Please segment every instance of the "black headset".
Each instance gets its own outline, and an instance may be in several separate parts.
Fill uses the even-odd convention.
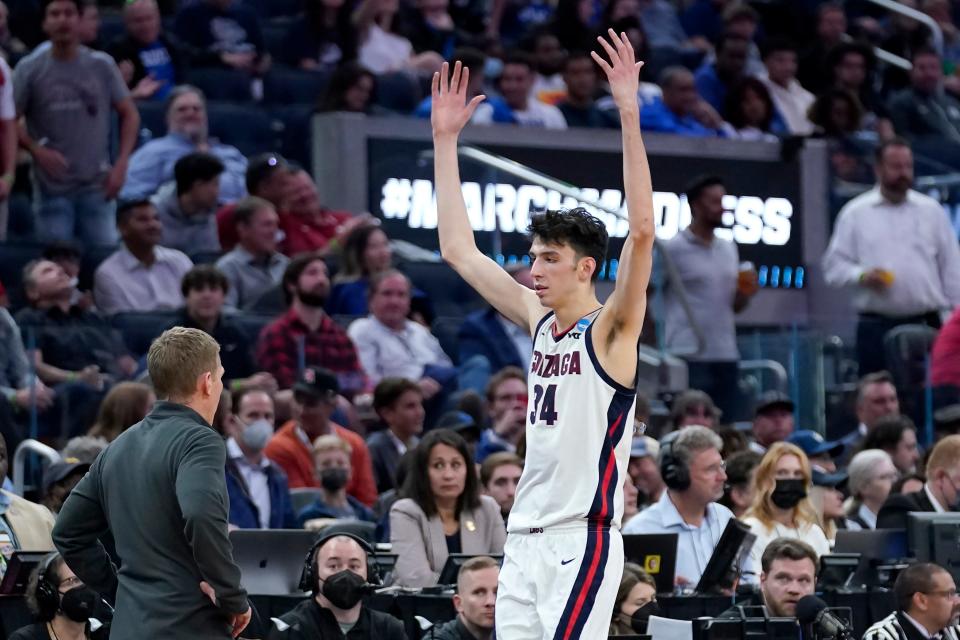
[[[689,469],[686,463],[676,457],[674,450],[675,443],[679,436],[679,431],[667,435],[662,441],[659,456],[659,464],[661,477],[668,488],[678,491],[684,491],[690,487],[691,481]]]
[[[366,540],[355,534],[349,532],[333,531],[319,537],[314,543],[306,555],[298,587],[302,591],[309,591],[315,594],[320,592],[319,579],[316,569],[316,557],[320,548],[330,540],[334,538],[343,536],[354,540],[365,552],[367,556],[367,582],[375,586],[381,586],[380,568],[377,560],[375,548]]]
[[[37,582],[35,596],[39,617],[45,622],[53,619],[60,608],[60,595],[58,586],[55,581],[50,578],[49,574],[54,561],[60,558],[59,552],[53,552],[46,557],[38,570]]]

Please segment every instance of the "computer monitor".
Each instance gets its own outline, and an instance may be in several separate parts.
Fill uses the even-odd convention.
[[[861,564],[862,558],[860,553],[835,553],[821,555],[817,587],[822,590],[843,590],[855,586],[855,576]]]
[[[910,556],[906,532],[902,529],[878,529],[874,530],[838,530],[833,552],[838,554],[847,553],[859,553],[862,559],[856,573],[851,581],[851,586],[878,586],[891,587],[897,573],[889,569],[889,564]]]
[[[673,533],[665,534],[633,534],[623,535],[624,558],[628,561],[638,564],[655,580],[657,593],[672,593],[674,588],[677,554],[678,534]]]
[[[21,595],[25,593],[30,575],[34,570],[51,552],[22,551],[14,551],[7,563],[6,570],[0,583],[0,595]]]
[[[456,585],[460,568],[469,560],[475,557],[479,557],[485,555],[492,558],[502,565],[503,555],[483,554],[478,555],[472,554],[450,554],[440,574],[438,581],[438,585]]]
[[[692,640],[743,640],[749,638],[769,640],[798,640],[801,636],[801,628],[795,618],[752,617],[747,619],[729,618],[698,618],[692,621]]]
[[[739,571],[751,548],[756,539],[756,535],[750,532],[749,526],[735,519],[730,519],[727,524],[701,577],[695,591],[702,594],[718,593],[724,590],[733,588],[739,575]]]
[[[960,578],[960,545],[956,544],[960,536],[960,513],[951,512],[947,513],[909,513],[907,533],[909,547],[919,562],[933,562],[947,569],[957,582]]]

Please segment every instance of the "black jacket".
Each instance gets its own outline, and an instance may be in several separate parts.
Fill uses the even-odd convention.
[[[907,494],[896,494],[889,496],[878,513],[877,524],[877,529],[907,529],[907,514],[911,512],[932,512],[936,511],[926,494],[925,489],[918,492]]]
[[[475,636],[467,629],[458,616],[457,618],[434,628],[426,634],[425,640],[476,640]]]
[[[267,636],[269,640],[408,640],[401,620],[382,612],[372,610],[368,607],[362,605],[360,616],[355,626],[344,636],[333,613],[319,604],[314,597],[300,603],[291,611],[279,618],[284,628],[274,622]]]
[[[198,413],[183,405],[159,401],[147,417],[120,436],[102,453],[65,502],[53,530],[53,541],[69,566],[88,585],[108,598],[116,593],[111,640],[148,640],[174,638],[180,640],[230,638],[229,616],[248,609],[246,594],[240,585],[240,570],[234,562],[227,534],[228,501],[224,472],[226,455],[224,441]],[[122,565],[119,575],[98,538],[108,531],[112,533]],[[219,606],[215,606],[200,590],[201,580],[213,587]]]
[[[401,455],[389,434],[387,429],[373,433],[368,439],[367,444],[376,481],[378,495],[396,488],[396,472]]]
[[[162,33],[159,38],[159,42],[166,48],[174,68],[175,78],[178,85],[185,80],[186,71],[192,66],[211,66],[219,64],[219,55],[197,50],[183,42],[171,34]],[[119,63],[123,61],[129,61],[134,66],[134,72],[129,87],[133,88],[148,74],[140,56],[140,51],[144,48],[142,44],[134,40],[129,36],[124,34],[111,42],[105,51]]]

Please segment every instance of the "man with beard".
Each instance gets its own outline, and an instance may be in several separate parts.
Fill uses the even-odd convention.
[[[847,203],[839,213],[829,245],[823,259],[824,275],[828,285],[854,288],[853,302],[858,312],[857,351],[860,376],[886,368],[883,344],[884,336],[894,327],[905,324],[923,324],[939,329],[941,311],[960,305],[960,251],[950,221],[937,201],[912,189],[914,166],[911,148],[905,140],[897,138],[882,143],[876,154],[877,186]]]
[[[283,389],[290,388],[296,380],[298,370],[304,367],[321,366],[331,371],[337,376],[341,393],[349,396],[366,389],[366,382],[355,347],[347,335],[323,310],[330,286],[326,264],[319,254],[304,254],[293,259],[284,272],[282,283],[288,306],[287,312],[264,328],[258,340],[256,358],[262,370],[271,373]]]
[[[736,342],[735,314],[744,309],[757,290],[755,273],[750,270],[744,278],[740,278],[738,252],[729,230],[723,228],[725,187],[722,179],[716,176],[701,176],[693,180],[685,190],[691,213],[691,221],[688,227],[662,245],[662,262],[671,264],[679,280],[693,315],[693,319],[703,338],[701,342],[684,309],[681,294],[665,276],[665,269],[657,268],[664,292],[664,321],[667,350],[685,359],[688,363],[690,388],[707,392],[727,419],[735,419],[739,355]]]
[[[800,540],[780,537],[770,542],[765,549],[761,559],[760,592],[759,602],[754,602],[752,606],[763,605],[770,617],[796,617],[796,604],[802,597],[814,594],[818,562],[816,551],[806,543]],[[732,607],[722,614],[723,618],[740,618],[742,607],[752,605],[749,601]],[[748,617],[753,617],[749,610],[744,612]]]
[[[142,146],[131,156],[125,184],[121,193],[121,199],[148,198],[157,192],[162,185],[174,179],[174,166],[178,160],[189,153],[198,152],[210,153],[223,163],[224,170],[220,178],[220,202],[236,201],[246,195],[245,178],[247,160],[237,148],[208,137],[208,122],[205,97],[201,90],[189,85],[179,85],[171,91],[165,103],[167,135],[153,139]]]

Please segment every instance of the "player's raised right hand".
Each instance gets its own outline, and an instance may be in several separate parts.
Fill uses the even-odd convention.
[[[469,69],[463,66],[457,61],[451,75],[449,71],[449,64],[444,62],[440,72],[433,75],[432,88],[431,120],[434,138],[446,136],[457,136],[470,119],[479,103],[486,98],[482,95],[478,95],[467,101],[467,89],[469,82]]]

